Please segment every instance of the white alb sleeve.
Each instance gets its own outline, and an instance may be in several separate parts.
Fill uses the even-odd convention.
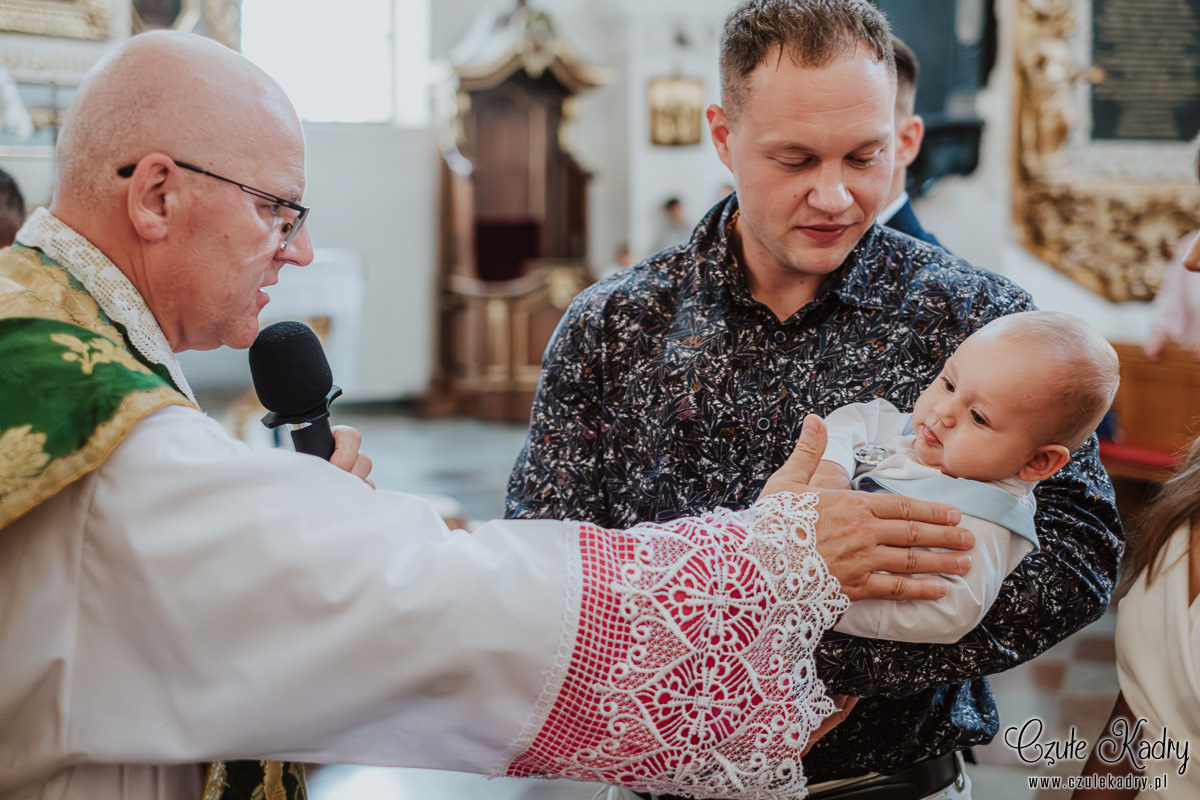
[[[101,467],[3,531],[1,583],[32,588],[14,593],[3,607],[16,619],[36,621],[37,629],[12,628],[4,635],[7,689],[0,691],[0,708],[21,721],[0,736],[22,771],[67,763],[168,764],[240,758],[424,767],[487,773],[526,726],[559,648],[564,625],[577,610],[568,604],[569,569],[578,562],[578,526],[552,521],[494,521],[473,533],[449,530],[425,502],[414,496],[379,490],[315,457],[280,450],[250,451],[201,413],[181,406],[161,409],[137,424]]]

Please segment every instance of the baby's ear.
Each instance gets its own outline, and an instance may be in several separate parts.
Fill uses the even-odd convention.
[[[1032,458],[1022,468],[1016,477],[1026,481],[1041,481],[1053,475],[1068,463],[1070,459],[1070,451],[1063,445],[1054,444],[1039,447]]]

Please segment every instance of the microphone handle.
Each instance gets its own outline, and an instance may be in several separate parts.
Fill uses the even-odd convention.
[[[330,459],[335,449],[335,444],[328,416],[324,416],[308,424],[291,429],[290,434],[295,450],[299,452],[318,456],[326,460]]]

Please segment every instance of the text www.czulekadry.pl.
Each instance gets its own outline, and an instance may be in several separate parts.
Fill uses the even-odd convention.
[[[1168,784],[1168,774],[1152,777],[1137,775],[1116,776],[1108,775],[1056,776],[1036,776],[1027,778],[1030,789],[1064,789],[1068,790],[1099,789],[1119,790],[1130,789],[1141,792],[1150,789],[1159,792],[1165,791]]]
[[[1098,741],[1096,755],[1106,764],[1126,763],[1143,773],[1146,760],[1161,762],[1165,760],[1178,763],[1178,775],[1184,775],[1189,762],[1189,742],[1173,740],[1164,728],[1158,738],[1148,738],[1143,730],[1146,720],[1140,719],[1133,725],[1123,719],[1116,719]],[[1041,739],[1045,724],[1039,718],[1031,718],[1021,726],[1012,726],[1005,729],[1003,740],[1024,763],[1032,764],[1040,762],[1050,767],[1060,761],[1085,760],[1091,751],[1090,742],[1077,736],[1075,727],[1071,728],[1067,739]],[[1169,774],[1155,776],[1139,774],[1119,775],[1038,776],[1028,777],[1029,789],[1122,789],[1163,791],[1167,789]]]

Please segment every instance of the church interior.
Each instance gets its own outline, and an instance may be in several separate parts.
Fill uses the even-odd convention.
[[[360,429],[378,487],[424,494],[454,525],[503,516],[507,478],[525,438],[543,352],[568,304],[584,288],[690,236],[692,226],[737,186],[711,143],[703,111],[719,101],[718,40],[731,0],[239,0],[0,0],[0,168],[15,177],[30,212],[52,200],[56,130],[84,72],[130,35],[158,28],[194,31],[240,49],[281,83],[303,119],[314,264],[284,271],[260,320],[303,319],[320,335],[342,396],[333,406],[333,421]],[[907,179],[914,210],[947,251],[1023,286],[1041,308],[1082,316],[1114,346],[1121,360],[1121,388],[1102,432],[1101,453],[1128,527],[1200,430],[1200,288],[1186,290],[1171,273],[1181,238],[1200,227],[1194,139],[1200,130],[1200,16],[1194,3],[1099,0],[877,0],[922,63],[915,110],[925,121],[924,146]],[[1095,739],[1118,692],[1112,608],[1099,621],[1017,668],[993,677],[1001,733],[968,764],[976,798],[1066,798],[1071,793],[1033,779],[1078,774],[1083,760],[1038,760],[1010,744],[1028,720],[1041,719],[1052,737]],[[338,765],[310,771],[312,800],[602,798],[600,786]],[[206,412],[254,447],[276,446],[253,392],[245,352],[224,349],[180,354],[180,361]],[[1149,47],[1179,47],[1151,90],[1135,92],[1117,67]],[[1135,29],[1149,7],[1182,15],[1179,40],[1148,45]]]

